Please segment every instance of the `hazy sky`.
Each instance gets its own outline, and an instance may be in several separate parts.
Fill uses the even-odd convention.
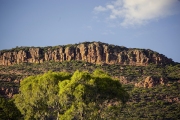
[[[180,62],[180,1],[176,0],[90,0],[92,1],[84,0],[0,0],[0,50],[13,48],[17,46],[42,46],[40,47],[49,46],[72,44],[87,41],[99,41],[111,44],[133,48],[142,48],[151,49],[165,55],[169,58],[172,58],[176,62]]]

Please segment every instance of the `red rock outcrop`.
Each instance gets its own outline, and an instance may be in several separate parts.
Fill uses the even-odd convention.
[[[77,60],[84,61],[97,64],[112,64],[133,65],[138,65],[142,66],[146,65],[150,63],[159,64],[168,64],[174,62],[170,59],[169,59],[163,55],[158,53],[151,50],[139,49],[129,49],[124,47],[106,44],[107,43],[95,42],[85,42],[87,43],[83,43],[71,45],[62,46],[48,47],[24,47],[16,48],[9,50],[4,50],[0,51],[0,65],[10,65],[24,63],[41,63],[45,61],[53,61],[60,62],[64,61]]]
[[[148,76],[144,81],[140,81],[140,82],[135,84],[136,88],[137,87],[151,88],[158,85],[164,85],[169,81],[165,78],[161,77],[159,78],[151,76]]]

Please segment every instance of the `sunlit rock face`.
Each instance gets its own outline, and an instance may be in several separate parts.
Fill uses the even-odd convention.
[[[165,85],[168,81],[168,79],[163,77],[161,77],[157,78],[159,77],[149,76],[144,79],[144,80],[134,84],[136,85],[134,86],[138,87],[151,88],[158,85]]]
[[[144,66],[151,63],[155,64],[164,65],[172,63],[173,61],[165,56],[156,52],[152,51],[152,50],[128,48],[120,46],[110,45],[105,43],[97,42],[84,42],[84,43],[68,45],[63,46],[45,47],[24,47],[16,48],[9,50],[4,50],[0,51],[0,65],[10,65],[24,63],[41,63],[45,61],[53,61],[58,62],[76,60],[80,61],[84,61],[97,64],[112,64],[133,65]]]

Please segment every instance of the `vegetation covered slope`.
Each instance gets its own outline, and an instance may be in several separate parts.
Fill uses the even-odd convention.
[[[96,69],[100,69],[112,76],[112,77],[118,79],[122,83],[124,88],[129,92],[130,98],[127,103],[123,108],[121,106],[121,113],[115,109],[109,109],[109,112],[113,111],[117,113],[116,115],[117,119],[133,119],[131,120],[138,119],[156,119],[160,120],[169,119],[175,120],[180,118],[180,93],[179,95],[180,87],[180,82],[179,84],[180,76],[180,64],[163,66],[159,65],[151,64],[147,66],[141,66],[119,65],[99,65],[85,62],[77,61],[72,61],[56,62],[50,61],[52,62],[46,62],[39,64],[31,64],[33,63],[26,64],[22,64],[10,66],[0,66],[0,72],[1,82],[0,86],[4,88],[4,90],[9,91],[7,95],[1,88],[1,94],[7,96],[11,96],[13,92],[18,93],[15,88],[19,88],[19,81],[28,76],[42,74],[50,70],[55,71],[62,71],[72,73],[78,70],[84,71],[88,71],[91,73]],[[154,87],[150,88],[138,87],[134,85],[137,83],[143,81],[147,76],[164,77],[168,79],[167,83],[163,85],[161,84],[155,85]],[[14,91],[11,89],[14,88]]]

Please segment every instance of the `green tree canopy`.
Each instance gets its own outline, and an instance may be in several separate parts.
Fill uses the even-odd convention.
[[[22,119],[22,116],[20,112],[17,108],[14,103],[13,104],[14,99],[9,100],[4,98],[1,96],[0,97],[0,120],[17,120],[18,118],[18,120]]]
[[[119,81],[113,79],[102,71],[97,70],[90,74],[88,72],[84,72],[76,71],[71,78],[71,80],[67,80],[59,82],[59,88],[60,86],[59,94],[60,98],[59,100],[62,110],[59,116],[60,119],[64,120],[68,118],[69,119],[101,119],[111,117],[115,117],[115,113],[112,112],[114,111],[109,112],[108,110],[115,107],[118,109],[119,105],[123,103],[123,104],[128,100],[129,96],[127,92],[123,89]]]
[[[20,93],[15,96],[15,103],[18,108],[21,112],[24,115],[25,119],[53,119],[58,117],[60,120],[67,119],[65,120],[78,119],[96,119],[111,118],[115,117],[115,113],[110,110],[114,109],[118,109],[118,112],[120,112],[119,106],[123,104],[127,101],[129,97],[128,93],[124,90],[118,80],[113,80],[110,76],[99,70],[97,70],[92,73],[76,71],[72,76],[68,73],[60,72],[61,73],[55,72],[49,72],[42,75],[33,76],[26,78],[21,82],[20,89]]]
[[[59,91],[58,82],[66,79],[70,79],[71,75],[69,73],[61,72],[59,73],[50,71],[42,75],[32,76],[25,78],[20,84],[20,92],[19,94],[15,96],[15,103],[17,107],[21,112],[24,115],[25,119],[48,119],[56,116],[57,114],[57,110],[59,109],[58,100],[59,102],[58,91]]]

